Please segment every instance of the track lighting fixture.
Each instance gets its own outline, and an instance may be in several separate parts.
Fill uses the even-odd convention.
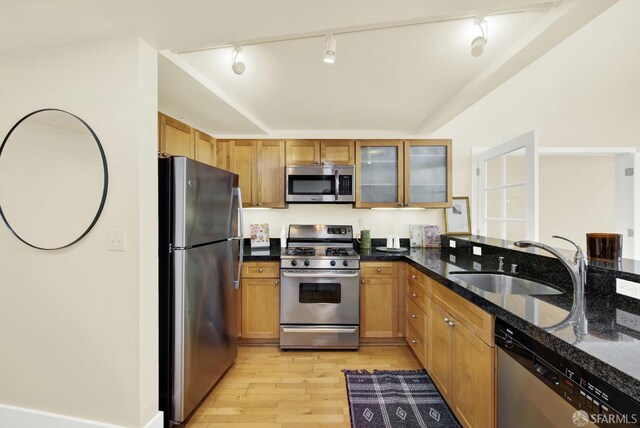
[[[487,43],[488,39],[488,25],[486,20],[482,17],[476,17],[474,20],[474,24],[481,30],[482,35],[476,37],[472,40],[471,45],[471,56],[476,57],[482,55],[484,48]]]
[[[323,60],[326,63],[333,64],[336,60],[336,44],[337,44],[336,40],[333,36],[333,34],[329,34],[327,37]]]
[[[240,45],[236,45],[238,46],[234,46],[234,48],[232,52],[232,56],[233,60],[232,67],[233,71],[238,75],[239,75],[243,74],[246,68],[245,64],[243,62],[238,60],[238,57],[242,51],[242,46]]]

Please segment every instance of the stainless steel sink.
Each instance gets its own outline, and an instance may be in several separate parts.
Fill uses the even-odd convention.
[[[459,272],[450,272],[451,275],[464,281],[469,285],[488,292],[500,294],[546,295],[561,294],[563,293],[553,288],[537,282],[505,274],[495,273],[485,273],[461,271]]]

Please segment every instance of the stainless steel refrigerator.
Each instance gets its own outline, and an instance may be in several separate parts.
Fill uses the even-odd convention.
[[[159,282],[160,408],[164,413],[166,427],[181,423],[187,418],[237,357],[237,303],[242,261],[242,204],[237,175],[217,168],[182,157],[172,157],[159,160]]]

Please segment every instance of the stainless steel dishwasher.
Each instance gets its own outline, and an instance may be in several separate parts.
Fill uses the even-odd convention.
[[[612,387],[605,382],[537,342],[525,334],[500,320],[496,320],[495,331],[495,342],[498,348],[498,428],[531,428],[592,427],[596,426],[609,427],[623,427],[640,426],[640,403]]]

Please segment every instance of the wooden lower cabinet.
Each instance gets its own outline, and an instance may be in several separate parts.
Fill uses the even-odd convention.
[[[360,305],[360,338],[397,338],[398,334],[398,263],[392,262],[363,262],[361,268]]]
[[[485,428],[496,427],[496,393],[495,348],[484,342],[462,323],[430,298],[429,302],[428,365],[428,371],[435,384],[463,426],[469,428]]]
[[[243,267],[241,289],[241,299],[242,303],[241,314],[241,338],[246,339],[279,339],[280,295],[280,286],[278,263],[270,262],[247,262]]]

